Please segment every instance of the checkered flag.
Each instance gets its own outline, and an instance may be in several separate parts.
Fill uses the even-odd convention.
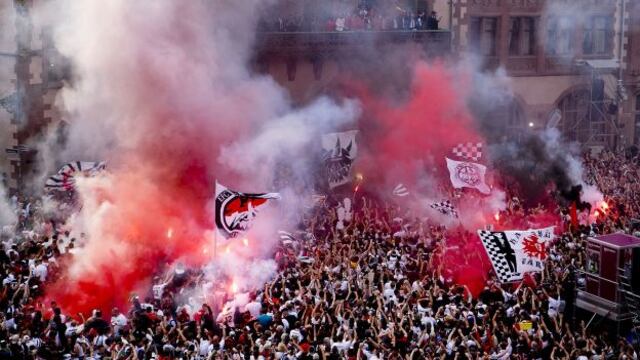
[[[494,232],[482,230],[478,230],[478,234],[485,248],[489,258],[498,277],[501,282],[509,282],[515,274],[511,271],[504,252],[499,243],[506,240],[505,234],[501,232]]]
[[[460,143],[455,146],[452,151],[454,155],[461,158],[472,161],[477,162],[482,156],[482,149],[483,143],[478,143],[467,142],[465,143]]]
[[[449,215],[458,218],[458,213],[456,209],[451,202],[452,201],[446,200],[442,200],[444,201],[437,202],[430,205],[430,207],[440,212],[445,215]]]

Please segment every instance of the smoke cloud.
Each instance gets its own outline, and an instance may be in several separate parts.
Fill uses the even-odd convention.
[[[253,27],[261,2],[256,0],[209,2],[144,1],[62,1],[53,2],[37,14],[40,20],[52,25],[56,47],[71,60],[74,72],[74,83],[64,88],[60,100],[69,123],[67,143],[58,159],[47,159],[61,163],[70,160],[108,160],[108,174],[78,181],[78,194],[84,206],[72,224],[76,234],[83,237],[84,247],[77,252],[66,276],[48,289],[48,296],[79,310],[124,304],[130,292],[144,289],[153,275],[178,259],[196,267],[210,261],[212,217],[208,209],[215,179],[220,179],[231,187],[241,186],[242,190],[261,191],[267,189],[274,177],[271,165],[273,161],[300,149],[316,132],[351,121],[357,114],[357,105],[351,102],[336,103],[324,98],[304,109],[292,111],[288,96],[270,77],[254,75],[248,70],[253,38]],[[307,128],[311,120],[324,119],[324,125]],[[266,214],[256,228],[263,222],[276,221],[277,217]],[[277,129],[294,126],[286,137]],[[266,248],[270,241],[265,234],[260,244]],[[228,269],[244,271],[244,266],[235,266]]]
[[[263,1],[255,0],[188,1],[58,0],[36,10],[37,20],[52,26],[56,48],[71,61],[75,79],[61,91],[59,102],[69,123],[65,147],[45,157],[46,167],[74,160],[108,162],[108,173],[79,180],[77,186],[82,208],[68,223],[81,246],[61,280],[47,289],[48,296],[79,311],[125,305],[131,292],[145,292],[154,275],[180,262],[192,267],[207,266],[206,278],[213,281],[218,274],[237,282],[238,290],[245,291],[261,286],[275,271],[275,263],[266,259],[277,238],[274,234],[302,210],[303,198],[312,191],[321,133],[359,128],[359,158],[354,167],[365,175],[365,185],[379,194],[389,194],[394,184],[403,183],[418,193],[418,207],[428,208],[427,200],[451,197],[444,157],[460,142],[486,142],[489,132],[499,130],[477,120],[468,100],[482,92],[489,107],[502,103],[511,96],[505,73],[484,74],[468,63],[453,65],[430,63],[412,55],[392,57],[379,65],[403,74],[386,89],[367,81],[357,71],[338,86],[339,100],[321,96],[302,108],[294,108],[287,93],[269,77],[250,72],[254,29]],[[581,168],[575,157],[562,154],[559,136],[541,136],[523,144],[509,144],[490,150],[489,161],[498,164],[502,174],[511,174],[524,185],[543,190],[549,178],[529,179],[532,167],[565,185],[581,182]],[[235,190],[250,192],[277,190],[284,194],[280,203],[261,212],[247,238],[248,246],[239,241],[225,242],[213,235],[211,204],[216,180]],[[461,222],[473,231],[487,223],[486,216],[505,207],[505,193],[495,186],[493,196],[461,203],[462,211],[471,214]],[[281,165],[285,163],[291,182],[275,188]],[[395,66],[393,59],[411,59],[411,66]]]

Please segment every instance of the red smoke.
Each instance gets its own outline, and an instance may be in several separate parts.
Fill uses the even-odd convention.
[[[102,136],[93,129],[101,125],[115,134],[115,143],[103,150],[109,163],[108,178],[87,180],[79,190],[83,206],[81,217],[87,240],[59,281],[46,288],[47,297],[63,305],[69,314],[101,307],[104,312],[113,306],[123,306],[133,291],[144,298],[151,278],[165,270],[167,264],[177,261],[195,265],[204,263],[202,248],[208,243],[204,232],[213,228],[213,219],[206,207],[214,195],[214,179],[226,175],[217,164],[219,148],[231,140],[242,138],[257,113],[268,112],[271,104],[253,92],[259,92],[260,87],[250,88],[241,81],[225,85],[225,94],[215,92],[217,76],[226,76],[227,72],[215,73],[206,61],[222,52],[195,22],[209,23],[200,6],[184,4],[153,7],[154,13],[148,17],[128,17],[129,1],[118,6],[106,7],[103,19],[98,12],[90,12],[94,17],[81,24],[85,30],[75,30],[88,38],[75,39],[73,34],[68,34],[70,49],[79,49],[78,54],[71,54],[79,74],[78,92],[69,94],[80,104],[76,110],[84,117],[72,125],[85,139],[89,133],[99,141]],[[86,43],[100,43],[106,50],[101,56],[84,51]],[[73,4],[80,12],[92,8],[90,4]],[[167,228],[173,228],[173,236],[167,237]]]
[[[385,169],[385,176],[390,176],[389,172],[398,172],[405,183],[417,177],[416,162],[423,164],[424,168],[431,171],[433,165],[438,169],[443,169],[445,157],[455,145],[461,142],[476,142],[482,138],[474,127],[473,120],[466,105],[466,93],[460,89],[465,79],[443,64],[428,64],[419,61],[415,67],[407,98],[399,100],[374,95],[372,91],[357,81],[346,86],[362,103],[363,112],[360,129],[363,143],[357,166],[368,178],[380,174],[380,169]],[[430,165],[426,159],[431,158],[434,163]]]

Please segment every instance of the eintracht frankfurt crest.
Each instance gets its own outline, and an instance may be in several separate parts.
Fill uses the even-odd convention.
[[[485,181],[486,166],[477,163],[458,161],[446,158],[447,166],[449,171],[452,184],[455,188],[462,188],[466,187],[470,188],[474,188],[484,194],[490,194],[490,189]]]

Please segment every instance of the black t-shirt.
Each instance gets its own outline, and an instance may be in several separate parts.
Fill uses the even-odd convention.
[[[86,322],[87,323],[85,327],[87,331],[90,331],[91,329],[95,329],[98,334],[101,335],[105,335],[108,333],[109,329],[109,323],[103,319],[101,318],[93,318]]]

